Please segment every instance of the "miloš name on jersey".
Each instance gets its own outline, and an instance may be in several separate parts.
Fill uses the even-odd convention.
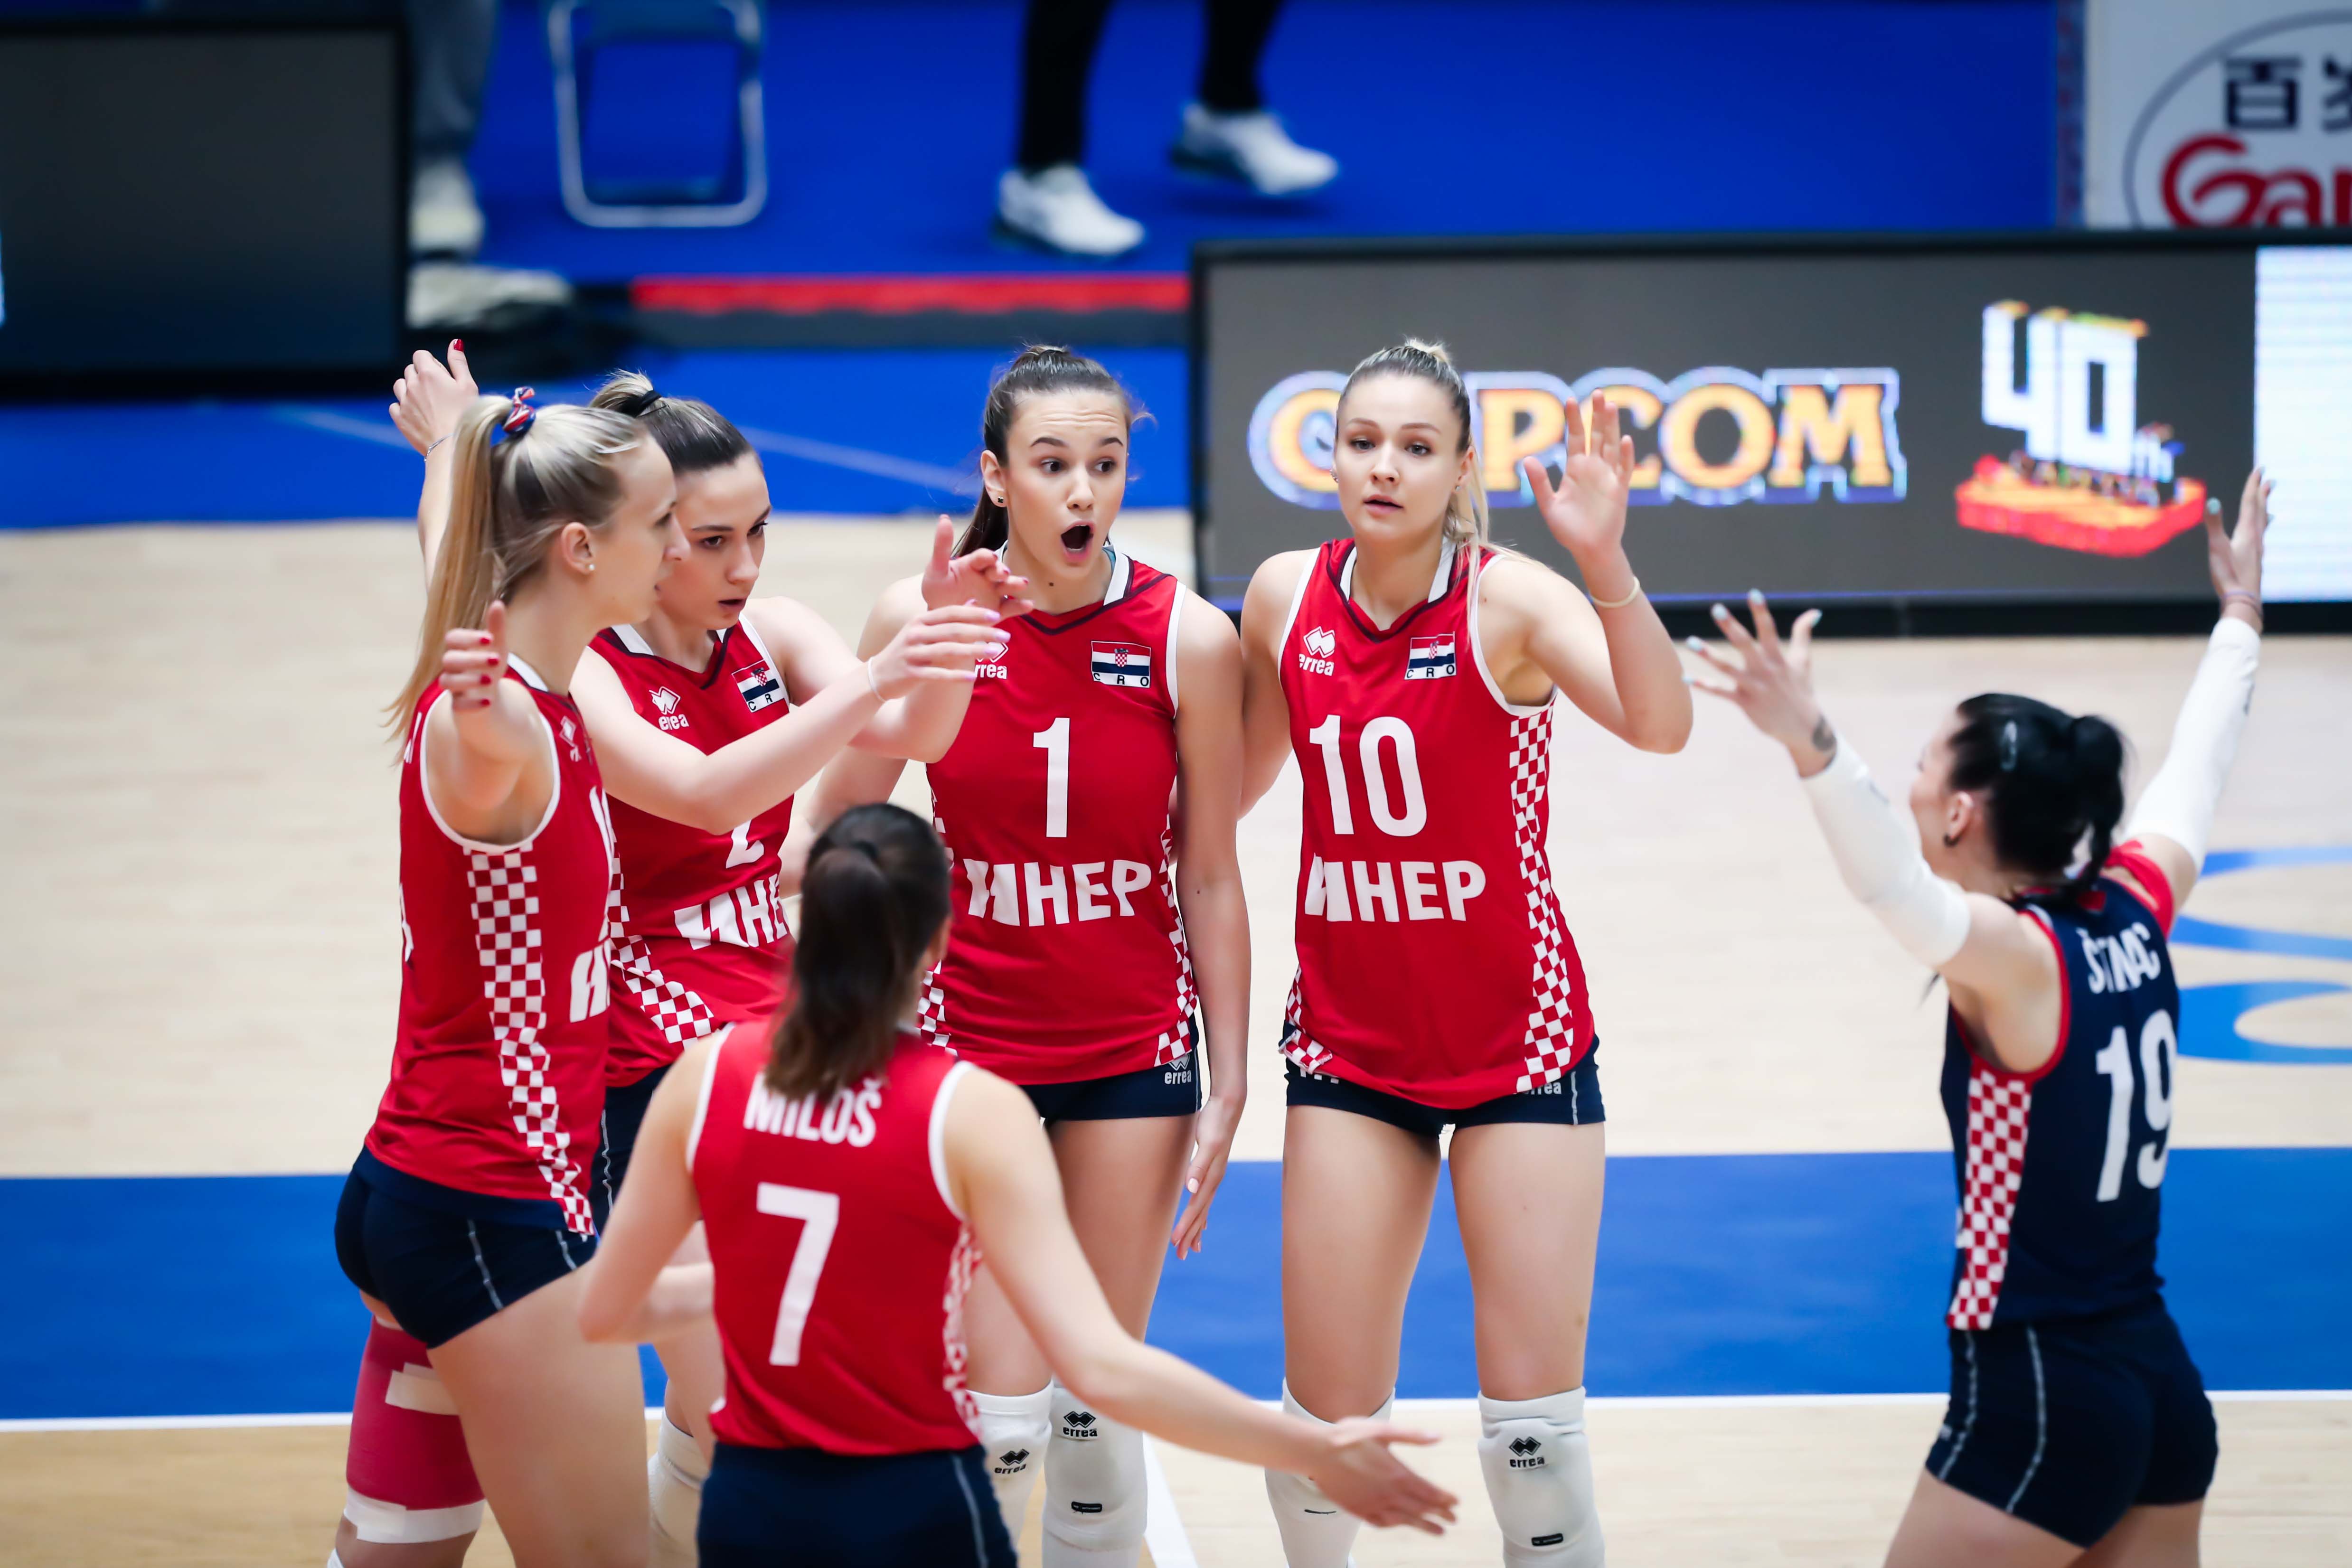
[[[814,1095],[789,1099],[771,1092],[763,1079],[754,1081],[745,1105],[742,1126],[748,1131],[861,1148],[870,1145],[876,1134],[875,1113],[882,1104],[885,1079],[871,1075],[854,1087],[843,1087],[821,1108]]]

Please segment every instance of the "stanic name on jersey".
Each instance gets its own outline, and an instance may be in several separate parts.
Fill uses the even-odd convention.
[[[775,945],[786,928],[781,911],[781,898],[777,878],[772,873],[701,903],[681,906],[673,913],[677,928],[698,951],[715,942],[749,948],[762,948]]]
[[[784,691],[782,683],[770,664],[764,659],[737,673],[736,685],[750,711],[756,712],[783,698]]]
[[[1058,864],[992,862],[967,858],[962,862],[971,891],[968,915],[990,918],[1005,925],[1036,926],[1134,915],[1130,895],[1150,885],[1153,873],[1145,863],[1128,860]]]
[[[1409,680],[1452,677],[1456,672],[1455,639],[1452,633],[1439,635],[1411,638],[1404,677]]]
[[[1301,914],[1334,921],[1465,920],[1468,903],[1485,891],[1487,877],[1476,861],[1419,862],[1327,862],[1317,856],[1310,862]]]
[[[656,711],[658,727],[666,732],[685,729],[688,725],[688,716],[679,712],[682,700],[676,692],[667,687],[656,687],[650,691],[649,697]]]
[[[883,1100],[884,1079],[870,1075],[856,1086],[841,1089],[820,1109],[814,1095],[788,1099],[771,1091],[763,1078],[754,1081],[745,1106],[743,1126],[749,1131],[862,1148],[871,1144],[875,1136],[875,1113]]]
[[[1150,687],[1151,684],[1151,651],[1142,643],[1096,642],[1091,644],[1091,670],[1093,678],[1097,683],[1127,687]]]
[[[2100,936],[2086,929],[2077,932],[2085,956],[2090,990],[2094,993],[2130,991],[2162,974],[2162,963],[2147,924],[2137,922],[2116,936]]]

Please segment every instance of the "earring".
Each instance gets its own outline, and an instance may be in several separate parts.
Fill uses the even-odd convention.
[[[1956,847],[1959,835],[1956,833],[1948,833],[1943,837],[1942,841],[1945,847]]]
[[[989,498],[992,504],[1001,507],[1005,505],[1005,499],[1002,495],[992,493]]]

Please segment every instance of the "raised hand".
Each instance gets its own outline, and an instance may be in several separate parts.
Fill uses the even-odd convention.
[[[446,633],[439,684],[451,694],[453,709],[459,714],[490,708],[497,700],[498,688],[508,665],[507,612],[503,601],[494,600],[488,607],[482,627],[452,629]]]
[[[2272,483],[2259,466],[2250,473],[2242,494],[2234,535],[2224,530],[2219,501],[2209,500],[2205,518],[2209,570],[2225,614],[2235,605],[2242,606],[2241,614],[2260,629],[2262,618],[2262,570]]]
[[[886,700],[909,694],[926,681],[974,681],[974,665],[1003,642],[997,628],[1003,616],[994,610],[975,604],[951,604],[928,609],[907,622],[881,651],[867,663],[874,689]]]
[[[955,527],[946,515],[940,516],[935,530],[931,555],[920,581],[925,605],[934,608],[972,602],[1008,617],[1027,612],[1034,606],[1022,595],[1029,580],[1010,572],[997,549],[982,549],[961,557],[952,556]]]
[[[1811,635],[1822,612],[1809,609],[1796,620],[1790,639],[1783,643],[1764,595],[1751,590],[1748,605],[1756,626],[1752,635],[1723,604],[1713,606],[1713,615],[1735,653],[1692,637],[1685,644],[1727,679],[1721,681],[1688,676],[1690,685],[1733,703],[1766,735],[1788,747],[1802,772],[1809,773],[1826,764],[1835,746],[1835,734],[1827,722],[1812,692],[1810,664]]]
[[[1442,1534],[1444,1524],[1454,1522],[1456,1497],[1409,1469],[1390,1450],[1392,1444],[1430,1445],[1439,1440],[1434,1433],[1363,1417],[1336,1422],[1324,1431],[1329,1457],[1307,1473],[1326,1496],[1350,1513],[1377,1527],[1405,1525],[1433,1535]]]
[[[1633,459],[1632,437],[1622,434],[1617,410],[1597,392],[1592,399],[1589,426],[1574,401],[1566,404],[1562,480],[1556,488],[1543,466],[1531,456],[1521,465],[1537,507],[1553,536],[1581,565],[1604,562],[1622,550]]]
[[[389,411],[395,426],[420,454],[425,454],[454,432],[460,416],[480,393],[469,370],[461,340],[451,340],[446,366],[425,350],[417,351],[394,388],[394,400]]]

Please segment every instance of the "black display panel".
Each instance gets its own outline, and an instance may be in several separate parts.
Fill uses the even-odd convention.
[[[211,25],[115,19],[70,25],[0,24],[0,375],[69,382],[289,372],[373,372],[397,360],[406,273],[403,39],[394,25]]]
[[[2278,597],[2352,599],[2352,446],[2289,409],[2352,408],[2352,247],[2186,236],[2049,236],[2028,240],[1602,245],[1572,243],[1204,246],[1195,261],[1195,472],[1204,588],[1232,606],[1264,558],[1345,530],[1328,484],[1329,412],[1346,371],[1370,350],[1409,336],[1444,340],[1470,387],[1496,539],[1569,569],[1525,496],[1515,459],[1557,455],[1562,399],[1601,392],[1629,415],[1639,461],[1627,549],[1654,599],[1713,600],[1750,588],[1811,600],[2181,601],[2209,594],[2200,520],[2209,492],[2231,507],[2257,451],[2258,381],[2267,391],[2263,457],[2309,514]]]

